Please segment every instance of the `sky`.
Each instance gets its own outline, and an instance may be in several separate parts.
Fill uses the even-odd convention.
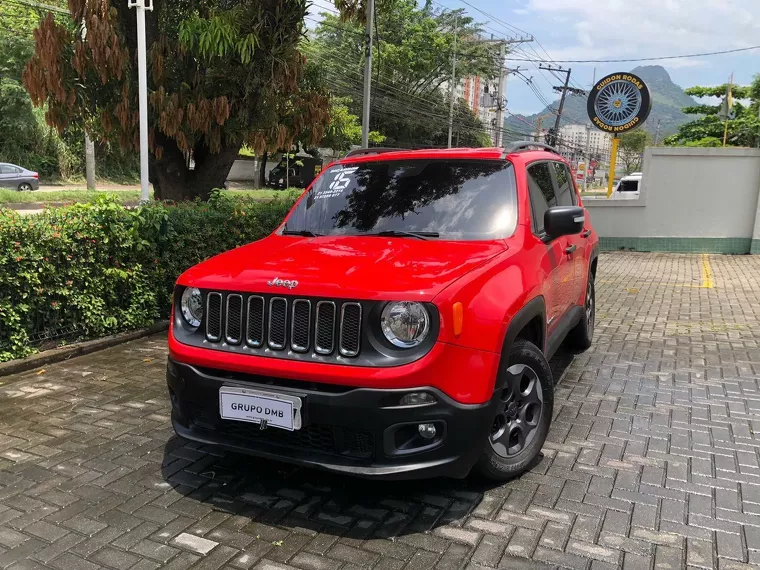
[[[543,58],[550,56],[552,60],[596,60],[653,57],[708,52],[760,45],[760,0],[467,0],[470,4],[495,17],[490,18],[457,0],[436,0],[437,7],[463,8],[483,24],[485,33],[501,37],[513,37],[526,34],[534,36],[537,42],[522,45],[513,56],[536,58],[534,50]],[[559,64],[571,70],[572,84],[586,89],[591,85],[594,75],[598,78],[615,71],[629,71],[638,65],[662,65],[669,73],[673,81],[684,88],[695,85],[717,85],[727,82],[733,71],[735,83],[748,85],[755,73],[760,73],[760,50],[741,53],[664,61],[648,61],[636,63]],[[545,106],[522,79],[510,75],[507,87],[508,112],[533,115]],[[537,70],[534,63],[510,61],[510,67],[520,66],[527,77],[533,77],[534,84],[545,98],[552,102],[555,98],[550,85],[559,81],[548,73]]]

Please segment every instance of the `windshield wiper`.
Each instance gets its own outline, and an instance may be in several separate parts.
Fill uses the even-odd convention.
[[[305,237],[319,237],[324,235],[322,234],[313,232],[309,230],[295,230],[283,229],[281,233],[284,235],[295,235]]]
[[[390,230],[387,230],[372,234],[364,234],[369,236],[390,237],[411,237],[424,240],[432,238],[438,238],[440,234],[437,232],[430,232],[422,231],[418,232],[414,231]]]

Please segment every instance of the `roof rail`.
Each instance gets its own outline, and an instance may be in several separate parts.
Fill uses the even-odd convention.
[[[347,158],[355,156],[363,156],[375,154],[380,154],[390,152],[409,150],[409,149],[396,148],[390,147],[371,147],[367,148],[360,148],[349,151],[343,158]]]
[[[557,149],[547,144],[535,141],[524,140],[526,141],[517,141],[510,144],[504,150],[504,157],[509,154],[523,150],[527,150],[531,147],[538,147],[547,150],[556,154],[560,154]]]

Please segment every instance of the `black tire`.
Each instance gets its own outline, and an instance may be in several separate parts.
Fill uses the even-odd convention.
[[[584,297],[583,316],[578,324],[568,333],[567,340],[567,344],[575,349],[586,350],[592,345],[595,323],[595,290],[594,275],[589,271],[587,283],[586,293]]]
[[[30,183],[21,183],[18,187],[18,191],[32,191],[33,189]]]
[[[553,377],[548,362],[540,349],[530,342],[518,338],[513,344],[507,357],[501,366],[498,385],[501,386],[500,404],[495,414],[493,426],[487,437],[482,455],[475,468],[482,476],[495,481],[503,481],[516,477],[531,467],[546,439],[553,414]]]

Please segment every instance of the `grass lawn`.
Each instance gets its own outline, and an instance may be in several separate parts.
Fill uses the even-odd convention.
[[[254,199],[265,200],[269,200],[279,198],[288,198],[295,199],[305,190],[298,188],[288,188],[287,190],[257,189],[233,188],[224,192],[226,193],[235,196],[253,197]]]
[[[59,202],[86,202],[94,200],[98,196],[105,194],[113,196],[122,203],[129,202],[139,201],[140,195],[140,190],[132,190],[109,192],[81,190],[66,190],[46,192],[20,192],[10,189],[0,188],[0,204],[15,203],[40,203],[45,204]]]
[[[104,194],[115,197],[120,203],[133,203],[140,200],[140,190],[100,191],[89,191],[85,189],[79,189],[43,192],[20,192],[10,189],[0,188],[0,205],[11,203],[30,203],[45,204],[65,202],[88,202]],[[259,200],[270,200],[278,198],[284,198],[295,199],[302,193],[303,189],[293,188],[285,190],[235,188],[224,192],[233,196],[250,197]]]

